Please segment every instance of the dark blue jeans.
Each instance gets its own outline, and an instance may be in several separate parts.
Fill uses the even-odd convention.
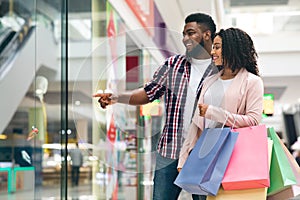
[[[154,176],[154,177],[153,200],[177,200],[182,189],[176,185],[175,186],[174,182],[178,174],[177,168],[178,162],[178,160],[175,160],[163,157],[159,154],[157,152],[156,157],[156,168]],[[192,195],[193,199],[194,200],[206,200],[206,196],[200,195]]]
[[[72,182],[73,187],[75,185],[77,186],[79,182],[80,168],[79,166],[72,166],[71,176]]]

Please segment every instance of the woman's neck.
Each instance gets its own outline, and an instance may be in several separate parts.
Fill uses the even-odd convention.
[[[234,71],[233,71],[229,68],[228,67],[224,67],[224,69],[222,73],[221,72],[221,77],[219,77],[223,80],[233,79],[237,74],[239,71],[239,69],[237,69]]]

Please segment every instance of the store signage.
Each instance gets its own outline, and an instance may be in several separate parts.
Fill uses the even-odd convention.
[[[272,116],[274,113],[274,95],[272,94],[264,94],[263,99],[263,114],[267,115],[268,116]]]
[[[151,36],[152,34],[149,28],[147,27],[153,27],[154,25],[154,1],[152,0],[125,0],[129,7],[133,12],[136,17],[143,27],[147,29],[146,30]]]

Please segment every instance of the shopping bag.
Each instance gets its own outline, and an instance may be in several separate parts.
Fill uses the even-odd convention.
[[[207,196],[207,200],[255,200],[265,200],[267,197],[267,187],[263,188],[246,189],[230,190],[224,190],[221,186],[216,196]],[[273,144],[272,140],[268,139],[268,163],[269,167],[270,167]]]
[[[191,152],[179,174],[174,182],[177,185],[188,192],[193,194],[208,195],[216,195],[220,186],[223,177],[229,160],[233,150],[235,143],[237,139],[238,133],[230,131],[230,128],[215,128],[211,129],[205,129],[202,133],[197,142],[195,146]]]
[[[296,196],[300,194],[300,168],[298,164],[293,156],[285,145],[280,138],[279,138],[277,134],[273,136],[275,136],[276,137],[284,151],[290,165],[294,174],[296,179],[297,185],[295,185],[287,186],[286,188],[271,195],[268,195],[268,200],[279,200],[288,199]]]
[[[275,128],[268,128],[268,133],[269,137],[273,140],[273,150],[271,163],[270,174],[270,186],[268,190],[268,196],[272,195],[281,191],[291,186],[292,185],[296,185],[297,183],[295,175],[286,155],[281,143],[280,139],[274,129]]]
[[[234,190],[224,190],[223,187],[220,187],[220,189],[217,194],[216,196],[207,196],[207,200],[264,200],[266,199],[266,195],[267,189],[265,188],[248,189]]]
[[[291,199],[296,196],[300,194],[300,186],[296,185],[292,185],[274,194],[270,195],[267,196],[267,200],[286,200]]]
[[[262,188],[269,187],[270,183],[269,176],[268,149],[267,129],[265,125],[257,125],[259,126],[254,126],[235,129],[232,130],[239,133],[238,138],[236,143],[231,157],[222,182],[222,187],[226,190],[248,189],[255,188]]]
[[[283,142],[282,141],[276,133],[276,136],[287,157],[289,163],[292,169],[293,173],[295,176],[297,184],[298,185],[300,186],[300,168],[294,157],[290,152]]]

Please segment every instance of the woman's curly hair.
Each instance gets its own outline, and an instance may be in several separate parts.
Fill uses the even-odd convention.
[[[222,52],[223,66],[228,66],[234,71],[237,69],[245,68],[247,71],[259,76],[259,71],[257,65],[257,58],[258,56],[251,38],[246,32],[240,29],[236,28],[229,28],[227,29],[222,29],[214,36],[220,36],[222,40]]]

